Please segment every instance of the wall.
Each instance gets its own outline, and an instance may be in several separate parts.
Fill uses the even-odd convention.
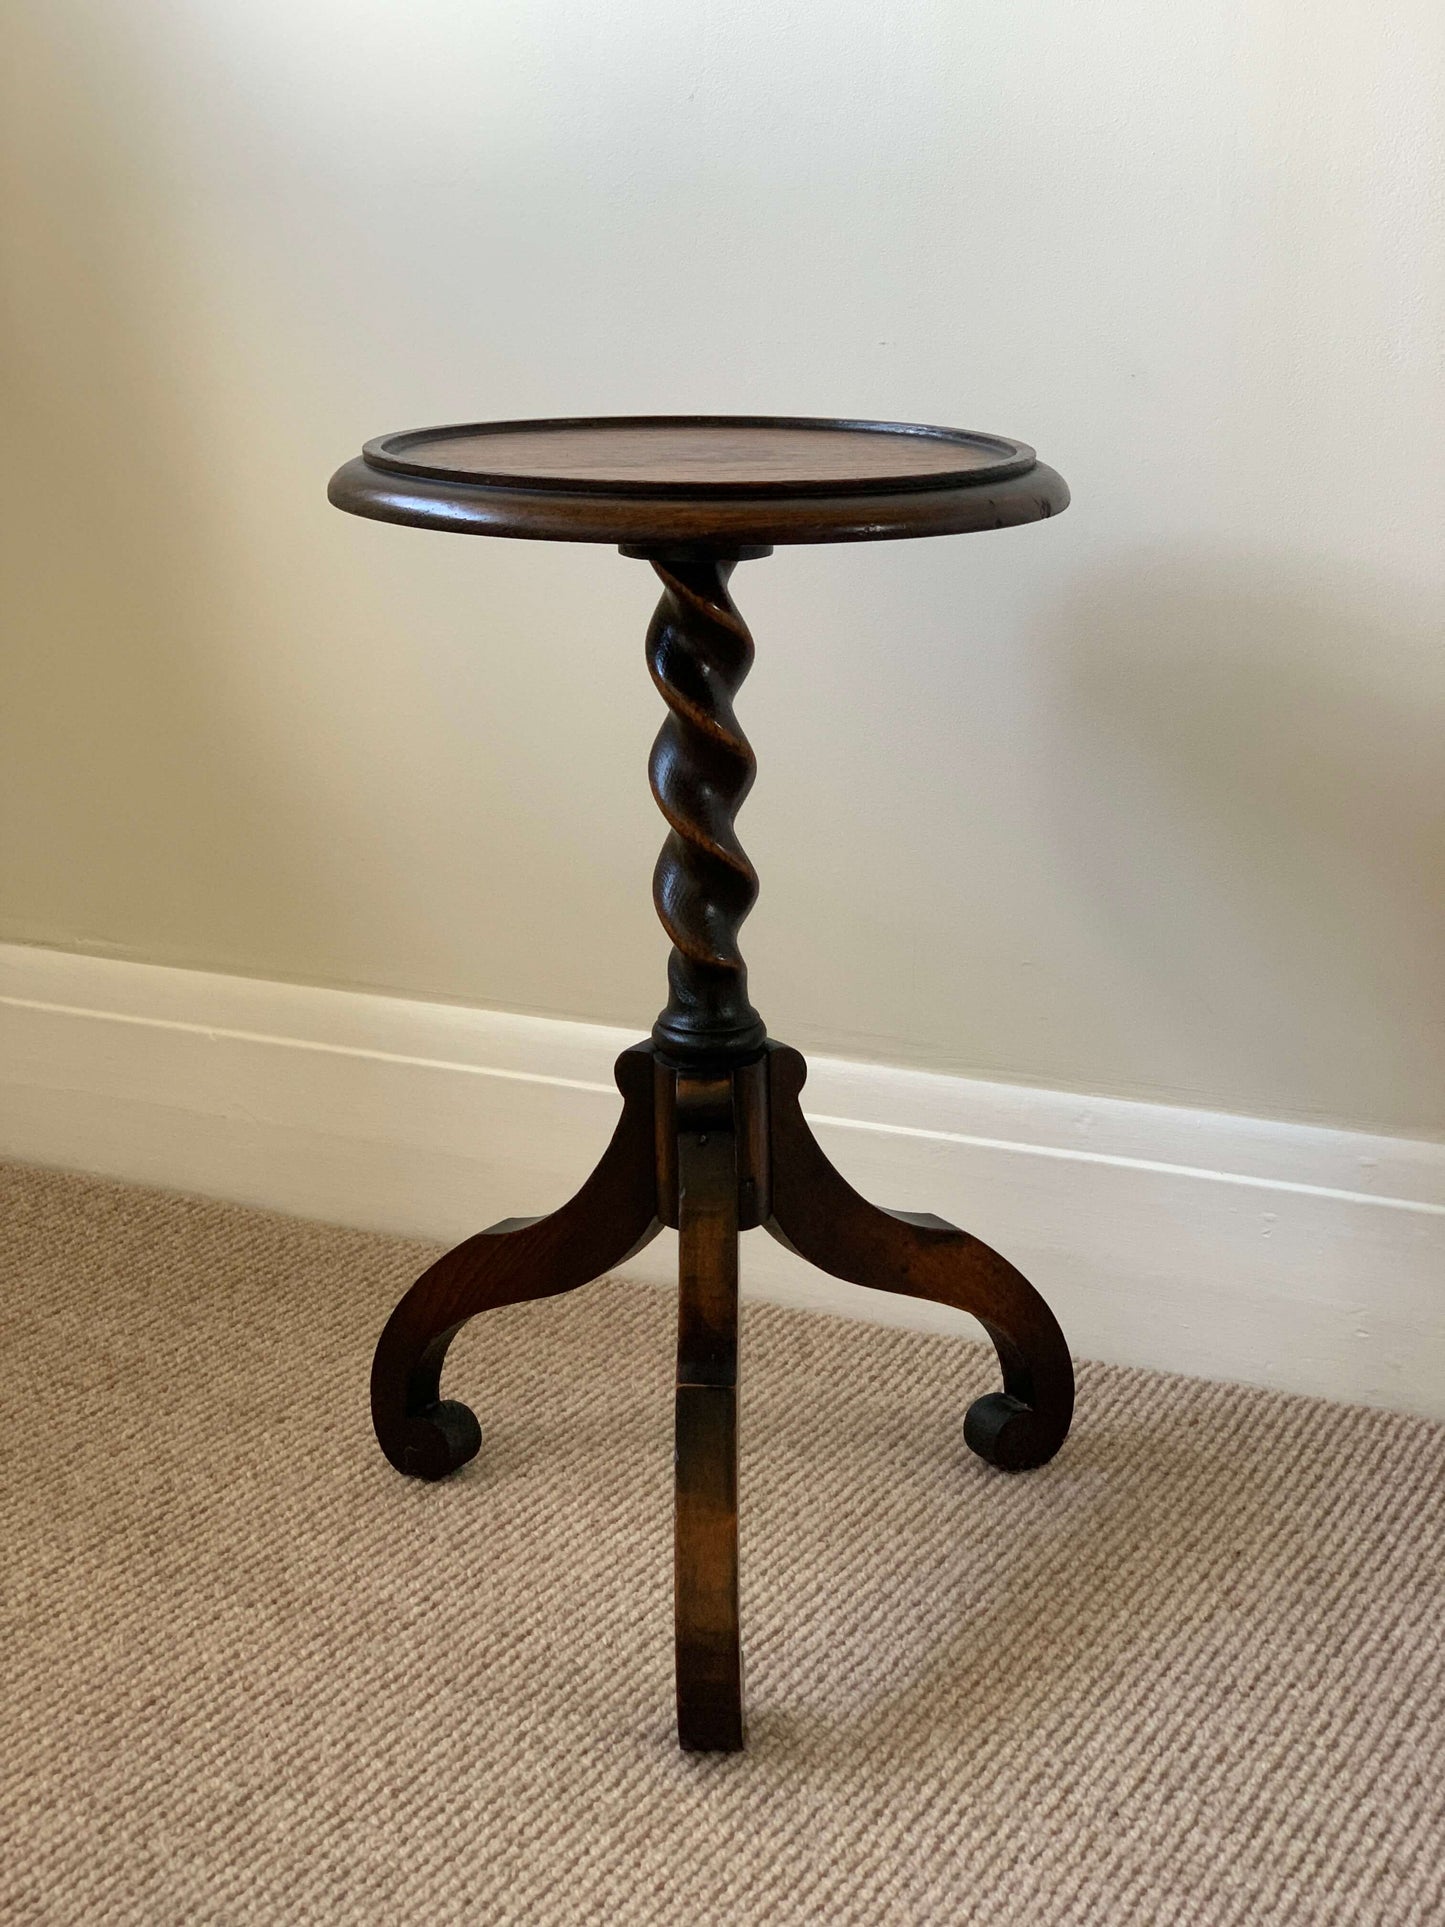
[[[1033,439],[1076,491],[1063,520],[994,537],[779,554],[735,579],[760,652],[740,707],[762,765],[741,825],[765,889],[746,934],[757,1000],[776,1035],[843,1056],[1422,1136],[1445,1130],[1445,672],[1441,611],[1441,15],[1432,0],[1144,4],[1144,0],[897,0],[899,4],[521,0],[16,0],[5,27],[8,636],[0,938],[123,957],[645,1027],[661,998],[663,946],[646,901],[660,827],[643,778],[658,709],[641,661],[651,578],[607,551],[464,541],[352,522],[324,506],[327,474],[372,432],[447,418],[627,410],[835,412],[958,422]]]

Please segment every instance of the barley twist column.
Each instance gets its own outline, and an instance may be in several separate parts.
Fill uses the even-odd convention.
[[[649,555],[664,590],[646,638],[649,668],[670,712],[656,739],[648,768],[652,791],[671,828],[654,872],[654,902],[673,946],[669,962],[670,998],[652,1033],[666,1058],[678,1064],[725,1063],[756,1055],[766,1040],[764,1024],[748,998],[746,973],[737,935],[758,894],[757,876],[737,837],[733,820],[755,777],[756,759],[735,718],[731,700],[751,667],[754,643],[725,586],[737,559],[712,555]]]

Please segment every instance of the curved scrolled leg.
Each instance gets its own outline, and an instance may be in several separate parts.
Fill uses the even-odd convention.
[[[639,1046],[621,1055],[615,1070],[625,1107],[605,1154],[577,1195],[546,1218],[508,1220],[476,1235],[439,1258],[405,1294],[383,1330],[373,1361],[371,1392],[373,1425],[386,1457],[399,1471],[428,1480],[441,1479],[476,1454],[482,1438],[476,1418],[464,1404],[439,1398],[439,1382],[447,1348],[460,1328],[479,1312],[502,1305],[558,1295],[584,1285],[624,1261],[659,1231],[654,1124],[654,1059],[650,1047]]]
[[[979,1399],[966,1414],[965,1441],[976,1454],[1003,1470],[1022,1470],[1043,1464],[1057,1452],[1068,1433],[1073,1409],[1073,1373],[1065,1339],[1047,1304],[1024,1277],[991,1248],[939,1218],[886,1212],[864,1200],[830,1164],[802,1114],[799,1097],[807,1071],[803,1058],[792,1049],[774,1048],[769,1055],[772,1182],[770,1232],[814,1265],[846,1281],[956,1306],[982,1322],[993,1343],[1003,1371],[1004,1390]]]

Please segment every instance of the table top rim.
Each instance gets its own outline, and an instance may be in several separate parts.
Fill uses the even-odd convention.
[[[738,415],[623,415],[539,418],[452,424],[390,432],[365,443],[361,460],[378,474],[438,483],[480,494],[495,491],[667,503],[747,501],[796,501],[978,489],[1027,473],[1037,465],[1036,452],[1027,444],[989,432],[859,418]],[[527,436],[594,428],[601,430],[652,428],[669,432],[690,429],[769,429],[877,439],[881,447],[905,438],[965,448],[976,456],[973,467],[897,471],[886,464],[860,472],[799,479],[754,474],[707,480],[578,475],[535,470],[463,468],[407,457],[407,449],[490,435]],[[977,453],[996,454],[996,460],[977,462]]]

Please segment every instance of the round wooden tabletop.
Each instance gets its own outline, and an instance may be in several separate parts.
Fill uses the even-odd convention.
[[[910,424],[798,418],[656,416],[497,422],[408,431],[378,438],[333,477],[329,497],[337,507],[377,519],[481,534],[614,543],[633,549],[697,546],[721,549],[930,535],[1020,524],[1058,513],[1069,501],[1066,484],[1023,443],[977,432]]]

